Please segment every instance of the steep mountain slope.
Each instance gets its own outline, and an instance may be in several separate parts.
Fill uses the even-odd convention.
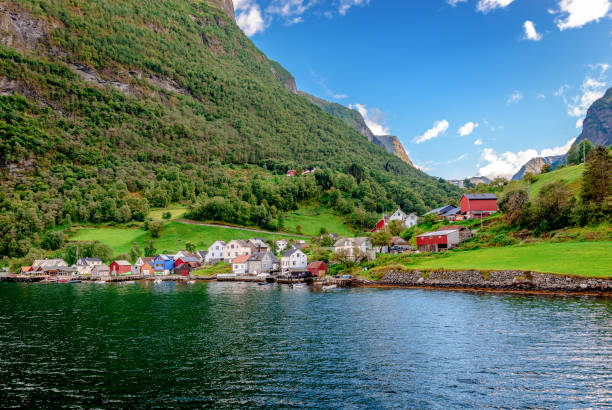
[[[514,175],[512,179],[517,180],[521,179],[526,172],[540,173],[543,166],[548,164],[555,168],[559,165],[567,162],[568,153],[576,150],[580,142],[584,140],[588,140],[595,146],[601,145],[606,146],[612,145],[612,88],[609,88],[603,97],[594,102],[589,108],[583,124],[583,129],[581,133],[570,148],[569,152],[564,155],[539,158],[534,158],[529,161]]]
[[[0,164],[0,255],[20,256],[44,242],[43,232],[59,224],[142,220],[150,207],[181,201],[213,204],[216,219],[272,227],[279,215],[297,207],[300,201],[318,198],[346,216],[375,214],[398,205],[411,212],[455,200],[459,190],[413,168],[373,144],[357,132],[285,88],[278,80],[287,74],[258,50],[233,21],[229,0],[215,0],[215,5],[200,1],[178,0],[106,0],[103,7],[96,0],[22,0],[0,3]],[[290,179],[277,177],[290,168],[300,169],[318,167],[317,175]]]
[[[524,165],[521,168],[512,178],[512,180],[519,180],[523,178],[525,174],[529,172],[535,174],[541,173],[544,166],[549,165],[554,169],[559,165],[565,163],[565,155],[560,155],[556,156],[542,157],[537,157],[530,160]]]
[[[304,92],[298,90],[298,94],[305,98],[331,115],[342,120],[346,124],[357,131],[364,136],[371,142],[383,148],[388,152],[394,154],[411,166],[414,166],[400,141],[396,136],[388,135],[374,135],[367,125],[359,112],[337,103],[332,103]]]
[[[589,108],[583,124],[583,128],[582,132],[573,145],[576,146],[583,140],[587,139],[596,146],[600,145],[607,146],[612,145],[612,88],[609,88],[603,97],[593,103]]]

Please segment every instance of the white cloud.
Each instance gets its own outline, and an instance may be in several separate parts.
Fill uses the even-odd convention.
[[[553,93],[554,96],[562,96],[565,92],[566,91],[572,87],[567,84],[563,84],[558,90]]]
[[[582,123],[589,107],[597,100],[604,95],[606,88],[606,82],[602,80],[598,80],[591,77],[587,76],[582,85],[580,91],[581,93],[569,99],[564,99],[567,106],[567,111],[569,116],[578,118],[576,125],[577,128],[582,127]]]
[[[447,0],[447,3],[452,6],[454,7],[459,3],[467,2],[467,0]]]
[[[345,99],[349,96],[343,93],[336,93],[333,91],[327,86],[326,79],[318,75],[315,71],[311,69],[310,73],[313,79],[325,92],[328,96],[333,98],[336,99]]]
[[[360,113],[367,125],[374,135],[389,135],[389,128],[385,126],[386,119],[384,114],[379,108],[375,108],[368,110],[367,107],[361,104],[356,104],[352,105],[349,105],[349,108],[356,110]]]
[[[506,103],[507,106],[517,103],[523,99],[523,95],[522,92],[518,91],[514,91],[507,100]]]
[[[590,64],[589,67],[591,70],[596,71],[600,71],[600,76],[605,74],[610,68],[610,64],[604,63],[599,63],[597,64]]]
[[[537,99],[541,100],[545,100],[546,99],[546,95],[542,93],[538,93],[540,94],[537,94]]]
[[[480,139],[476,139],[474,142],[475,145],[479,146],[483,144],[483,141]]]
[[[468,157],[467,154],[463,154],[458,157],[454,159],[450,160],[447,161],[447,164],[449,164],[457,162],[467,158]]]
[[[515,0],[479,0],[477,6],[477,10],[482,11],[480,12],[486,13],[492,10],[499,8],[504,8],[510,5]]]
[[[526,20],[523,25],[524,29],[524,39],[534,41],[540,41],[542,38],[542,34],[538,33],[535,27],[535,25],[532,21]]]
[[[285,17],[290,18],[289,21],[293,21],[297,19],[293,16],[299,16],[303,14],[315,4],[316,4],[316,0],[273,0],[270,5],[266,9],[266,13],[279,15]]]
[[[434,123],[434,126],[430,129],[426,131],[423,135],[415,137],[413,140],[416,144],[419,144],[437,137],[445,132],[449,128],[449,124],[447,120],[442,120]]]
[[[480,125],[477,123],[473,123],[475,122],[470,121],[459,128],[458,132],[460,136],[467,136],[473,133],[473,131]]]
[[[560,0],[558,5],[559,9],[550,12],[559,15],[556,20],[557,26],[561,31],[569,28],[579,28],[593,21],[598,21],[606,16],[612,9],[612,5],[611,0]]]
[[[510,178],[526,163],[532,158],[565,154],[569,149],[575,140],[575,137],[563,145],[548,149],[544,149],[540,152],[534,149],[529,149],[515,153],[508,151],[498,155],[492,148],[485,148],[482,153],[482,160],[487,164],[478,170],[478,176],[485,176],[489,178],[501,177]]]
[[[233,3],[237,14],[236,21],[238,25],[246,35],[250,37],[265,30],[266,26],[265,22],[258,4],[251,0],[234,0]]]
[[[341,15],[345,15],[350,8],[354,6],[364,6],[369,4],[370,0],[339,0],[338,9],[339,14]]]

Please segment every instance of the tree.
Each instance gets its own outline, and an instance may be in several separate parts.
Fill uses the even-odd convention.
[[[130,254],[129,252],[130,257],[129,259],[131,263],[134,263],[139,259],[142,254],[140,247],[136,244],[134,244],[130,250]]]
[[[375,233],[371,235],[370,240],[373,246],[376,247],[382,247],[389,246],[391,239],[391,233],[388,231],[384,230]]]
[[[573,145],[570,149],[567,155],[567,163],[570,165],[576,165],[585,162],[585,159],[587,159],[591,150],[595,148],[593,144],[589,140],[585,140],[581,141],[578,145]]]
[[[547,184],[543,187],[536,201],[535,223],[539,232],[558,229],[568,225],[572,202],[572,194],[567,184],[563,181],[558,181]]]
[[[296,232],[301,235],[302,233],[302,227],[301,225],[297,225],[296,228]]]
[[[388,229],[389,233],[393,236],[399,236],[400,234],[405,228],[404,222],[399,220],[392,220],[388,225]]]
[[[48,232],[43,238],[40,245],[43,249],[50,250],[56,250],[61,248],[64,244],[64,233],[57,231],[53,232]]]
[[[540,173],[542,173],[542,174],[551,172],[553,169],[551,165],[547,163],[545,163],[542,167]]]
[[[152,257],[156,256],[157,252],[157,249],[156,249],[153,241],[150,241],[148,245],[145,248],[145,256],[148,257]]]
[[[537,180],[537,176],[532,172],[526,172],[523,178],[526,182],[533,183]]]
[[[129,261],[130,259],[130,255],[126,253],[120,253],[113,259],[118,260],[125,260]]]
[[[328,232],[327,228],[322,226],[321,228],[320,226],[319,234],[322,236],[327,234]]]
[[[510,225],[521,225],[524,221],[524,211],[529,201],[527,192],[524,190],[516,190],[509,192],[500,199],[498,204],[500,210],[504,215],[506,222]]]
[[[159,238],[161,235],[163,224],[161,221],[151,221],[149,224],[149,231],[151,235],[152,238]]]
[[[469,189],[474,187],[474,185],[470,179],[469,178],[465,178],[463,181],[464,188]]]
[[[163,219],[167,220],[171,219],[172,215],[171,212],[167,211],[163,213],[162,216]]]
[[[584,200],[600,204],[608,197],[612,196],[612,154],[604,147],[600,146],[592,150],[588,160],[585,166],[585,170],[583,176],[582,188],[581,195]]]
[[[185,244],[185,248],[188,252],[193,253],[195,253],[196,249],[196,245],[192,242],[191,241],[187,241]]]

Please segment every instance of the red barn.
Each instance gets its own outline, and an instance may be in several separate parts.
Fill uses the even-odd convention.
[[[111,263],[110,267],[111,275],[119,275],[130,274],[131,272],[131,265],[128,261],[124,260],[118,260]]]
[[[459,230],[439,230],[441,231],[429,232],[417,236],[417,245],[419,251],[430,252],[436,252],[442,250],[451,249],[461,242]]]
[[[286,176],[289,177],[294,177],[296,174],[296,170],[289,170],[288,172],[287,170]]]
[[[307,265],[307,268],[310,272],[312,276],[317,276],[319,277],[327,275],[329,269],[327,264],[325,262],[319,261],[315,261]]]
[[[200,261],[195,257],[191,257],[187,256],[176,259],[174,267],[175,269],[175,274],[183,276],[187,276],[190,274],[191,270],[200,267],[201,265]]]
[[[488,193],[477,193],[473,194],[464,194],[460,201],[461,213],[465,215],[469,218],[478,218],[488,216],[498,211],[497,198],[494,194]]]

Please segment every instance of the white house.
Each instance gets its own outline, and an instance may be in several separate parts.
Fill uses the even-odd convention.
[[[233,259],[232,264],[232,272],[236,275],[242,275],[246,274],[247,270],[248,259],[250,258],[250,255],[240,255]]]
[[[287,248],[289,241],[285,239],[281,239],[276,241],[276,249],[278,253],[282,252]]]
[[[407,214],[403,212],[399,207],[393,214],[385,216],[388,221],[392,221],[397,220],[403,221],[406,228],[409,228],[417,224],[418,217],[415,213]]]
[[[205,263],[211,263],[220,261],[224,259],[224,250],[226,245],[225,241],[217,240],[210,246],[204,260]]]
[[[225,262],[230,263],[238,256],[243,255],[251,255],[253,252],[253,246],[246,241],[242,240],[232,240],[225,245],[223,254]]]
[[[291,269],[306,269],[308,263],[307,261],[307,257],[301,250],[297,249],[290,249],[284,253],[281,257],[281,271],[287,271]]]
[[[334,245],[334,250],[336,254],[341,254],[346,256],[350,260],[354,260],[361,256],[363,257],[368,256],[369,258],[373,250],[373,247],[368,237],[358,237],[356,238],[347,238],[339,239]]]

